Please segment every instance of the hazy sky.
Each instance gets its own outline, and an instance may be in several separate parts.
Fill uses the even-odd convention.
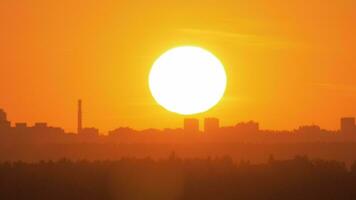
[[[197,45],[212,51],[225,65],[228,77],[228,86],[225,97],[218,105],[208,112],[196,116],[202,118],[208,116],[220,117],[222,125],[232,124],[252,119],[260,122],[262,128],[290,129],[303,124],[318,124],[326,128],[337,129],[339,125],[339,118],[343,116],[356,116],[356,63],[355,59],[356,45],[356,0],[327,1],[319,0],[300,1],[254,0],[247,1],[231,0],[149,0],[143,1],[121,0],[64,0],[60,1],[40,0],[0,0],[0,106],[6,110],[11,121],[33,123],[39,121],[45,121],[52,125],[64,127],[67,131],[74,131],[76,126],[76,102],[79,97],[83,99],[84,126],[94,126],[105,131],[121,126],[129,126],[140,129],[151,127],[159,128],[181,126],[183,117],[166,111],[155,103],[148,89],[148,73],[153,62],[162,53],[168,49],[179,45]]]

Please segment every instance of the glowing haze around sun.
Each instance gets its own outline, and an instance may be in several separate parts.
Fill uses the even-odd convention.
[[[190,115],[204,112],[212,108],[220,101],[224,94],[226,88],[227,80],[225,70],[223,65],[218,58],[208,51],[199,47],[189,46],[184,46],[171,49],[163,54],[154,62],[149,75],[149,87],[152,95],[159,105],[172,112],[184,115]]]

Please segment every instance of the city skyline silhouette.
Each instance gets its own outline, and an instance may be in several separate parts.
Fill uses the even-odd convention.
[[[230,126],[220,126],[220,119],[211,117],[201,120],[194,118],[184,118],[181,127],[160,129],[151,128],[140,130],[128,127],[119,127],[105,133],[99,132],[98,128],[90,126],[83,122],[85,110],[81,98],[77,103],[77,115],[76,122],[78,132],[68,132],[60,127],[53,127],[44,122],[38,122],[33,125],[28,125],[24,123],[12,123],[8,120],[5,112],[0,109],[0,147],[3,151],[0,155],[0,161],[14,161],[19,160],[35,162],[41,160],[57,160],[61,158],[97,160],[108,159],[119,159],[127,156],[161,158],[167,155],[167,152],[174,152],[183,157],[203,157],[213,155],[219,156],[230,155],[234,161],[238,161],[246,157],[253,162],[258,163],[263,162],[268,156],[272,154],[284,159],[290,159],[297,155],[307,155],[314,159],[320,158],[337,160],[342,161],[349,165],[356,159],[356,148],[354,144],[356,140],[356,131],[355,118],[351,117],[340,118],[340,128],[336,130],[325,130],[314,124],[310,125],[302,125],[292,130],[275,130],[261,129],[259,123],[254,121],[240,122]]]
[[[185,117],[182,122],[182,126],[174,128],[172,129],[178,129],[180,128],[187,132],[196,133],[202,132],[207,133],[219,132],[221,128],[230,128],[234,125],[220,126],[220,119],[213,117],[207,117],[202,120],[201,119],[192,117]],[[327,130],[322,128],[315,124],[301,125],[291,130],[274,130],[274,131],[284,131],[286,132],[290,131],[294,131],[298,129],[308,129],[316,131],[323,130],[331,132],[335,132],[350,136],[351,135],[356,134],[356,128],[355,117],[350,116],[346,117],[340,117],[340,127],[336,130]],[[86,130],[90,132],[93,131],[99,135],[99,128],[89,127],[83,127],[82,99],[78,99],[77,104],[77,130],[76,134],[80,134],[82,132]],[[17,127],[24,128],[28,127],[26,122],[17,122],[13,123],[7,119],[7,114],[4,109],[0,108],[0,127],[5,128]],[[251,124],[252,130],[259,130],[259,123],[251,120],[245,124]],[[33,126],[47,127],[47,122],[35,122]],[[141,130],[148,130],[152,129],[159,130],[166,130],[170,128],[159,129],[154,127],[150,127]],[[240,125],[246,122],[240,122],[234,126]],[[129,128],[118,125],[117,129],[118,128]],[[130,127],[130,129],[138,131],[135,127]],[[273,131],[268,129],[264,129],[267,131]],[[74,133],[68,131],[65,133]],[[104,133],[100,133],[103,135],[108,135]],[[64,132],[64,128],[56,127],[63,129]],[[203,124],[200,123],[201,120]],[[96,129],[96,131],[93,130]]]

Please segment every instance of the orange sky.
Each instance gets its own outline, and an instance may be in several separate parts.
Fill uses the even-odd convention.
[[[148,89],[148,74],[152,63],[163,52],[178,45],[197,45],[210,50],[222,60],[226,67],[228,78],[228,86],[225,97],[218,105],[208,112],[196,117],[214,116],[220,118],[223,125],[231,124],[252,119],[260,122],[262,128],[291,129],[299,125],[314,123],[326,128],[337,129],[340,116],[356,116],[356,63],[355,59],[356,45],[356,0],[325,1],[319,0],[302,1],[252,0],[248,1],[230,0],[170,0],[123,1],[105,0],[100,1],[86,0],[67,0],[59,1],[37,0],[0,0],[0,106],[6,110],[11,121],[33,123],[39,121],[45,121],[52,125],[64,127],[68,131],[76,131],[76,100],[82,97],[84,109],[84,125],[99,127],[103,132],[121,126],[131,126],[139,129],[151,127],[160,128],[181,126],[182,116],[168,112],[155,103]]]

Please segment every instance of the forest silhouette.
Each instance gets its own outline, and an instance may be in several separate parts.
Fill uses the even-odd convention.
[[[222,199],[226,200],[235,199],[266,200],[313,200],[356,199],[356,193],[354,186],[356,182],[356,162],[349,169],[343,162],[320,160],[311,160],[304,156],[298,156],[289,160],[277,160],[270,156],[269,160],[263,164],[252,164],[246,160],[236,163],[229,157],[197,159],[181,159],[173,153],[169,158],[157,160],[149,158],[140,159],[134,158],[125,158],[115,161],[72,161],[65,159],[57,161],[43,161],[35,163],[13,162],[4,162],[0,164],[0,199],[24,199],[28,200],[37,199],[64,199],[71,200],[84,199],[88,200],[92,199],[149,200],[171,200]]]

